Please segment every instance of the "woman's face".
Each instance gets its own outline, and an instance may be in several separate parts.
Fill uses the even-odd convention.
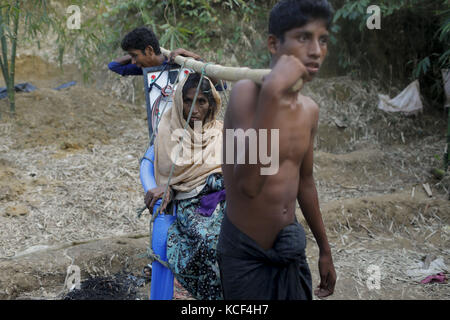
[[[193,109],[191,117],[189,124],[191,128],[194,128],[195,121],[200,121],[202,125],[204,124],[209,111],[210,107],[207,97],[202,93],[200,91],[197,97],[196,103]],[[190,88],[187,92],[183,97],[183,116],[185,120],[187,120],[196,92],[196,88]]]

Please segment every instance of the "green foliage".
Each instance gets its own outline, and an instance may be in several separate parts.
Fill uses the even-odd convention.
[[[153,29],[159,38],[162,46],[171,49],[181,47],[200,52],[213,52],[212,61],[227,64],[233,63],[254,68],[266,68],[271,58],[266,49],[267,23],[269,11],[278,0],[134,0],[62,0],[57,2],[46,0],[20,0],[21,29],[26,36],[39,44],[39,36],[51,31],[57,34],[56,46],[61,61],[69,47],[73,47],[86,79],[94,66],[104,65],[105,61],[116,57],[121,50],[120,43],[124,35],[136,27],[147,26]],[[330,0],[336,10],[330,38],[330,55],[326,67],[333,74],[352,74],[361,78],[396,79],[399,87],[414,79],[420,78],[422,88],[433,103],[437,104],[442,97],[441,68],[449,67],[450,55],[450,0]],[[65,25],[67,17],[64,9],[71,4],[79,5],[82,10],[82,26],[80,30],[69,30]],[[368,16],[367,7],[373,4],[381,6],[382,30],[367,30],[366,23]],[[11,42],[12,29],[3,22],[5,33]],[[3,9],[5,0],[0,0]],[[384,81],[387,85],[392,81]]]
[[[64,5],[62,8],[47,0],[19,0],[9,1],[1,0],[0,5],[0,35],[1,51],[0,66],[7,88],[10,105],[10,113],[15,114],[15,93],[14,89],[16,49],[21,36],[26,40],[36,41],[40,48],[39,36],[46,35],[51,32],[55,33],[57,37],[55,45],[57,49],[60,64],[62,65],[65,50],[73,46],[77,56],[85,71],[84,75],[87,79],[88,71],[93,64],[92,58],[98,51],[97,45],[100,41],[97,35],[98,20],[96,16],[90,17],[86,17],[84,24],[87,27],[76,30],[70,30],[65,23],[67,19]],[[67,7],[71,4],[82,6],[86,1],[81,0],[75,0],[67,3]],[[92,5],[94,12],[98,12],[101,1],[97,1],[97,5]]]
[[[442,23],[437,35],[438,35],[439,41],[444,44],[447,49],[444,53],[440,55],[439,59],[439,63],[442,68],[448,68],[450,65],[450,1],[443,1],[447,5],[447,9],[440,12],[441,18]]]
[[[130,0],[126,1],[108,1],[108,11],[101,16],[101,24],[105,37],[101,47],[110,54],[111,59],[117,52],[121,40],[126,33],[139,26],[147,26],[153,29],[160,39],[160,44],[167,49],[171,50],[180,47],[186,47],[192,50],[201,50],[216,51],[217,55],[223,55],[225,49],[228,55],[234,54],[238,59],[240,63],[253,67],[266,67],[267,57],[263,52],[263,35],[260,31],[256,32],[254,28],[256,21],[265,20],[267,13],[276,0],[262,2],[257,0],[246,1],[242,0],[163,0]],[[258,29],[267,30],[265,25]]]
[[[334,20],[335,25],[332,30],[334,39],[332,39],[333,49],[336,53],[336,57],[338,68],[337,72],[353,74],[360,77],[377,77],[386,80],[395,78],[397,86],[403,86],[415,79],[420,79],[422,91],[430,105],[442,108],[443,96],[441,69],[450,67],[450,0],[381,0],[377,1],[361,0],[331,0],[336,10]],[[381,30],[369,30],[366,26],[366,22],[370,15],[366,10],[372,4],[379,5],[381,12]],[[356,22],[359,28],[354,28]],[[391,80],[384,83],[391,84]]]
[[[430,68],[431,66],[430,57],[426,57],[418,63],[413,71],[413,76],[414,78],[418,78],[421,74],[426,74]]]

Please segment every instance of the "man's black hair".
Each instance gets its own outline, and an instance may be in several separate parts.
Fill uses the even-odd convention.
[[[151,29],[144,27],[140,27],[135,29],[126,35],[122,41],[121,46],[124,51],[135,49],[141,50],[145,55],[145,48],[150,45],[153,49],[156,55],[162,54],[161,53],[160,47],[158,39],[155,34]]]
[[[302,27],[313,20],[320,19],[324,20],[328,29],[330,28],[333,16],[333,9],[327,0],[282,0],[273,7],[270,14],[269,23],[269,34],[272,34],[282,41],[284,41],[285,32],[295,28]]]
[[[210,108],[207,115],[206,114],[206,119],[211,118],[216,113],[217,105],[216,101],[214,97],[210,83],[207,78],[203,78],[202,82],[200,86],[199,92],[203,93],[207,98]],[[182,93],[184,97],[189,89],[193,88],[197,89],[201,76],[199,73],[190,73],[183,87]]]

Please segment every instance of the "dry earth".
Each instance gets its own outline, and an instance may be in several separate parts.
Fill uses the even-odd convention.
[[[62,297],[67,267],[73,264],[80,266],[83,279],[91,275],[107,275],[123,270],[138,274],[147,260],[138,256],[146,252],[149,213],[138,219],[135,212],[143,203],[143,193],[139,179],[139,161],[148,145],[145,108],[116,97],[123,81],[129,86],[131,80],[108,79],[117,90],[101,90],[80,84],[61,91],[52,90],[57,85],[80,78],[73,66],[66,68],[63,75],[56,67],[34,56],[23,56],[18,62],[18,82],[30,81],[40,89],[34,92],[17,94],[17,116],[9,117],[7,100],[0,100],[0,109],[3,115],[0,128],[0,299],[58,299]],[[428,170],[440,165],[445,143],[446,122],[442,113],[429,111],[415,117],[385,114],[377,109],[377,87],[375,83],[360,83],[347,78],[319,79],[304,90],[321,105],[320,128],[316,143],[315,174],[323,216],[332,248],[338,279],[333,299],[450,299],[449,284],[422,284],[407,275],[407,271],[426,258],[442,257],[449,266],[449,176],[440,181],[433,178]],[[313,276],[313,286],[318,284],[318,249],[307,227],[309,241],[307,253]],[[367,282],[371,275],[367,271],[371,265],[380,268],[380,289],[370,289]],[[430,185],[434,196],[429,198],[422,187],[425,182]],[[147,295],[148,285],[142,295]]]

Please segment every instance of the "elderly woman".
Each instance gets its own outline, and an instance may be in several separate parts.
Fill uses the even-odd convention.
[[[201,75],[192,73],[179,84],[175,94],[173,107],[164,113],[158,128],[158,133],[155,143],[155,176],[158,187],[149,191],[145,197],[145,203],[152,213],[155,202],[162,198],[169,182],[168,192],[161,205],[161,211],[175,203],[177,210],[177,219],[168,230],[167,251],[168,262],[176,279],[185,289],[197,299],[205,300],[222,299],[222,291],[219,270],[216,258],[216,248],[225,205],[225,193],[221,167],[221,152],[223,123],[215,119],[221,107],[221,98],[208,78],[203,78],[188,126],[186,124],[191,107],[194,101]],[[174,169],[171,178],[170,173],[174,164]]]

